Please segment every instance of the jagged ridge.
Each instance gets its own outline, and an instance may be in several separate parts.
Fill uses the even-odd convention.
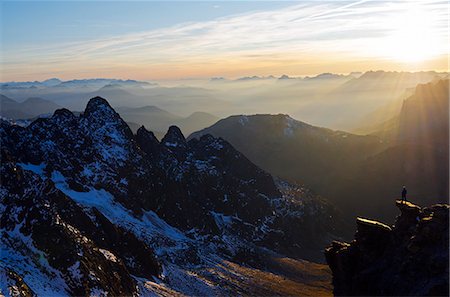
[[[357,218],[357,230],[354,240],[350,243],[334,242],[325,251],[326,258],[333,274],[334,295],[350,296],[449,296],[449,258],[448,254],[449,242],[449,205],[439,204],[423,208],[408,202],[397,201],[396,204],[401,212],[392,228],[382,223],[361,218]]]

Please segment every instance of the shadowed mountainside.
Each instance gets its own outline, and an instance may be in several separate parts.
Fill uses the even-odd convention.
[[[295,120],[285,115],[269,115],[233,116],[222,120],[210,127],[192,134],[189,138],[197,138],[205,133],[224,138],[245,154],[251,160],[274,175],[301,183],[334,202],[349,218],[361,214],[388,221],[394,214],[389,202],[397,198],[402,185],[409,186],[409,194],[412,200],[425,205],[448,201],[448,80],[441,80],[424,85],[419,85],[413,95],[404,101],[401,112],[386,129],[369,136],[358,136],[353,134],[316,127]]]

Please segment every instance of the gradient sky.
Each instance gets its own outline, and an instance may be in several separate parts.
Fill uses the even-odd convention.
[[[232,77],[248,75],[308,75],[326,72],[336,72],[341,73],[381,69],[388,70],[448,70],[448,28],[449,10],[447,1],[253,1],[238,2],[144,1],[129,2],[113,1],[81,2],[1,1],[1,81],[20,80],[38,80],[54,77],[65,79],[95,77],[110,77],[140,79],[174,79],[219,76]]]

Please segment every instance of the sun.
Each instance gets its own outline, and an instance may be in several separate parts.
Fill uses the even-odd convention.
[[[411,6],[406,9],[405,12],[392,18],[389,23],[390,31],[382,43],[380,50],[381,54],[386,57],[400,62],[413,63],[417,63],[428,60],[434,57],[438,54],[440,49],[439,40],[435,33],[435,20],[431,12],[419,6]]]

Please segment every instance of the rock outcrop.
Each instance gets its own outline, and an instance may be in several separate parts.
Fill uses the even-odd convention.
[[[350,243],[334,242],[325,251],[326,259],[333,273],[334,295],[360,296],[449,296],[449,205],[443,204],[437,204],[430,207],[423,208],[408,202],[397,201],[396,204],[401,212],[392,228],[379,222],[358,218],[355,239]]]

